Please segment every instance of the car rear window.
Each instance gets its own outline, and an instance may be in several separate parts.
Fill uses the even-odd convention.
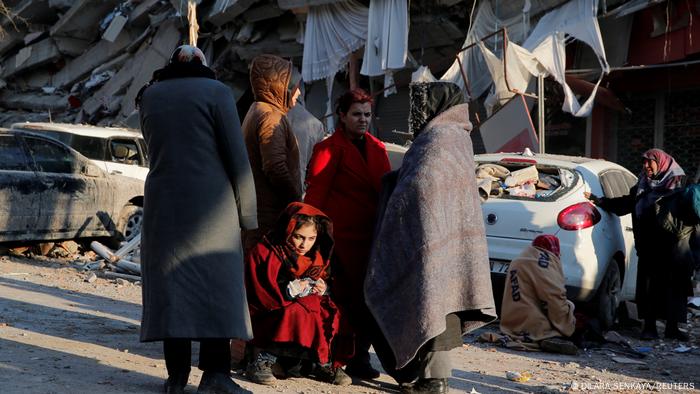
[[[488,199],[504,199],[550,201],[555,201],[572,189],[577,182],[579,177],[576,171],[570,169],[533,163],[528,161],[522,162],[477,162],[476,174],[480,197],[484,201]]]
[[[23,171],[30,171],[24,150],[17,139],[12,135],[2,135],[0,138],[0,170]]]

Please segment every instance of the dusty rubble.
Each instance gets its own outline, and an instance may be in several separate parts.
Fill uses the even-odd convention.
[[[164,65],[173,49],[187,39],[187,0],[1,0],[11,10],[12,20],[0,15],[0,28],[6,32],[0,43],[0,109],[0,126],[23,120],[38,121],[52,120],[73,123],[135,125],[133,115],[135,94],[151,78],[152,72]],[[304,26],[309,7],[337,2],[341,0],[196,0],[199,34],[198,46],[202,48],[219,79],[230,86],[238,100],[248,89],[248,61],[261,53],[272,53],[294,60],[299,66],[303,51]],[[462,21],[467,17],[469,4],[446,0],[439,0],[428,17],[420,4],[412,6],[416,17],[413,22],[417,26],[425,22],[435,25],[429,31],[411,32],[409,39],[411,50],[419,50],[421,59],[428,61],[440,59],[460,45],[465,33]]]

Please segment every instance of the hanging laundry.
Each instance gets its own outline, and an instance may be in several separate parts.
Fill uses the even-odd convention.
[[[355,0],[350,0],[345,2],[310,7],[307,18],[304,42],[304,48],[302,66],[302,78],[308,82],[334,76],[337,72],[345,68],[352,53],[364,45],[367,37],[368,9]]]
[[[389,87],[386,82],[393,82],[393,76],[391,70],[403,69],[407,61],[408,47],[408,41],[409,21],[407,0],[372,0],[369,7],[369,22],[362,66],[360,73],[369,76],[376,76],[385,75],[385,88]]]

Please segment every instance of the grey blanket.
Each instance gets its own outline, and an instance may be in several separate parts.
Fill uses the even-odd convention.
[[[446,327],[446,314],[470,311],[468,321],[462,321],[466,330],[474,329],[496,318],[491,285],[488,256],[482,213],[476,188],[475,166],[470,136],[471,124],[468,120],[467,104],[455,106],[434,119],[416,139],[405,156],[393,191],[383,203],[384,209],[378,222],[364,289],[367,304],[392,349],[397,362],[397,368],[401,368],[413,359],[421,346],[444,331]]]

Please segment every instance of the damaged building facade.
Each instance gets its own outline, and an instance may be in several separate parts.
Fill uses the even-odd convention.
[[[304,75],[306,108],[332,128],[331,102],[348,87],[360,86],[375,94],[373,132],[385,141],[400,143],[407,141],[408,83],[418,78],[449,80],[462,84],[472,100],[473,138],[476,151],[486,150],[479,126],[511,98],[518,70],[528,69],[508,54],[520,48],[536,58],[535,72],[545,72],[545,152],[598,157],[616,161],[637,173],[640,153],[651,147],[661,147],[677,158],[692,178],[697,172],[700,149],[700,27],[700,1],[605,0],[467,0],[397,1],[369,0],[197,0],[198,43],[220,79],[234,91],[240,113],[245,113],[252,100],[248,77],[248,64],[257,54],[270,53],[291,59]],[[152,72],[164,65],[173,49],[188,40],[187,0],[1,0],[8,12],[0,18],[3,34],[0,43],[0,127],[23,120],[138,126],[133,100],[140,88],[150,80]],[[581,6],[591,17],[576,12],[577,23],[558,21],[566,7]],[[522,91],[536,95],[536,79],[522,71]],[[529,102],[532,123],[537,126],[537,106]],[[552,35],[554,43],[546,52],[540,44]],[[482,41],[483,37],[501,30],[505,33]],[[508,89],[504,91],[498,81],[501,74]],[[492,54],[495,63],[489,67],[486,61]]]

